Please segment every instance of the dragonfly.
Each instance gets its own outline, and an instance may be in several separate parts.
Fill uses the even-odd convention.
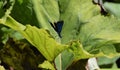
[[[60,38],[62,38],[61,33],[64,22],[65,21],[60,20],[62,21],[54,22],[54,24],[53,24],[50,22],[51,25],[58,34]]]

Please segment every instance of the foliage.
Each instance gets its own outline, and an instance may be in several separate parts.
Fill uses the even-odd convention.
[[[47,69],[54,70],[73,70],[73,66],[76,70],[80,70],[80,69],[84,70],[87,62],[87,59],[94,57],[98,57],[98,62],[101,66],[103,63],[100,63],[100,60],[113,58],[113,61],[104,62],[105,65],[106,64],[113,64],[119,57],[120,53],[119,49],[120,41],[120,16],[119,5],[120,7],[119,1],[116,0],[112,2],[107,2],[109,1],[105,0],[104,1],[102,5],[107,13],[107,15],[105,15],[101,14],[101,10],[100,6],[92,4],[92,0],[4,0],[6,1],[0,0],[0,26],[1,28],[0,33],[1,31],[0,38],[0,59],[5,67],[6,65],[8,66],[4,68],[9,68],[11,67],[16,70],[33,70],[31,69],[39,70],[40,68],[43,70]],[[64,21],[63,27],[62,29],[61,36],[60,38],[58,33],[51,25],[61,20]],[[115,8],[118,7],[118,9]],[[102,58],[99,57],[104,57]]]

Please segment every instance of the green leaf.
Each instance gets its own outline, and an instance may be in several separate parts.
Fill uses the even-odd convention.
[[[2,22],[0,22],[0,23],[5,23],[7,16],[10,14],[14,4],[15,3],[15,0],[9,0],[9,1],[6,1],[7,3],[4,5],[4,0],[3,3],[1,4],[2,6],[0,7],[0,12],[1,14],[0,14],[0,21],[2,21]],[[1,3],[2,1],[0,1]],[[5,6],[5,7],[4,7]]]
[[[106,17],[99,15],[95,17],[90,20],[88,24],[87,22],[86,24],[82,26],[79,36],[80,40],[85,48],[88,46],[96,47],[98,48],[108,44],[119,43],[120,41],[119,36],[120,38],[120,32],[119,34],[120,28],[119,23],[120,19],[117,18],[113,16]]]
[[[62,70],[66,70],[67,67],[70,67],[68,66],[72,64],[74,60],[74,56],[73,52],[68,52],[70,51],[66,50],[64,51],[63,51],[61,56],[62,60],[61,58],[62,64],[61,62],[62,68]]]
[[[73,0],[59,0],[60,10],[60,15],[61,13],[60,19],[64,21],[64,23],[61,34],[62,36],[61,41],[64,45],[65,44],[71,41],[75,40],[79,40],[78,35],[79,35],[81,26],[88,22],[91,18],[99,14],[100,14],[100,8],[92,3],[92,0],[75,0],[77,1]],[[61,59],[62,57],[61,61],[62,65],[62,69],[65,70],[74,60],[74,56],[71,52],[65,51],[64,51],[61,56],[62,56]],[[82,51],[84,51],[83,49]],[[67,56],[68,55],[70,56]],[[65,57],[67,58],[64,58]]]
[[[112,57],[119,55],[120,52],[116,50],[118,49],[112,44],[116,43],[119,43],[120,41],[119,36],[120,38],[120,24],[119,26],[120,19],[117,18],[113,16],[106,17],[99,15],[97,16],[92,18],[89,22],[90,23],[87,23],[81,27],[81,30],[79,35],[80,41],[81,41],[83,46],[84,46],[84,49],[88,51],[90,54],[94,54],[96,56],[94,57],[102,56],[106,56],[111,58]],[[101,55],[98,55],[99,54]]]
[[[44,29],[40,29],[34,26],[30,26],[30,25],[25,26],[21,24],[16,21],[11,17],[9,16],[6,21],[6,23],[2,23],[5,25],[21,33],[25,38],[26,39],[34,46],[37,48],[48,61],[53,61],[57,55],[65,49],[68,47],[64,45],[62,45],[59,43],[54,40],[56,39],[52,39],[54,38],[48,33],[50,32]]]
[[[25,30],[24,35],[25,38],[39,50],[43,55],[43,57],[44,55],[46,59],[50,61],[53,61],[58,54],[66,48],[66,46],[62,45],[61,44],[56,42],[53,38],[47,31],[43,29],[39,29],[35,27],[33,27],[29,25],[28,25]]]
[[[65,70],[69,68],[70,70],[73,70],[74,67],[75,67],[75,69],[80,69],[83,70],[81,69],[82,67],[85,68],[85,66],[84,66],[86,63],[84,64],[84,62],[87,62],[86,60],[85,61],[82,61],[82,59],[87,59],[92,57],[95,57],[95,55],[94,54],[90,54],[83,48],[82,44],[79,41],[73,41],[67,45],[69,45],[69,48],[65,50],[65,51],[62,53],[62,59],[61,60],[62,60],[62,70]],[[97,54],[98,57],[100,54]],[[80,59],[81,61],[79,62]],[[79,67],[81,65],[81,67]],[[81,63],[81,62],[83,62]],[[83,64],[82,63],[83,63]],[[77,64],[77,65],[76,65]],[[84,64],[84,65],[83,65]],[[73,66],[73,67],[72,67]]]
[[[4,70],[6,69],[2,66],[0,66],[0,70]]]
[[[104,5],[105,8],[109,13],[114,15],[120,18],[120,13],[119,15],[120,11],[120,3],[117,3],[105,2]]]
[[[24,39],[22,35],[18,32],[14,30],[7,27],[1,25],[0,30],[0,34],[1,32],[0,37],[0,43],[1,41],[4,45],[10,36],[11,39],[12,38],[14,38],[18,40]],[[3,47],[2,45],[1,47]]]
[[[77,35],[79,34],[79,29],[81,26],[83,24],[87,22],[93,17],[99,14],[99,6],[98,8],[95,4],[94,6],[91,0],[75,0],[77,1],[71,0],[65,0],[67,1],[63,0],[59,0],[61,15],[60,19],[64,20],[64,23],[63,28],[61,33],[62,37],[62,41],[60,42],[64,43],[68,43],[69,41],[77,39]]]
[[[11,16],[7,16],[6,20],[7,18],[6,23],[5,21],[4,23],[5,19],[0,19],[0,23],[9,27],[13,29],[18,31],[25,30],[26,27],[23,25],[14,20]]]
[[[120,54],[117,46],[116,46],[112,44],[119,43],[120,43],[120,38],[119,40],[120,34],[120,23],[119,25],[120,19],[117,18],[113,16],[105,16],[99,15],[100,13],[100,9],[98,6],[94,5],[93,5],[91,0],[75,0],[77,1],[72,0],[68,0],[64,1],[65,0],[59,0],[59,4],[60,8],[58,6],[58,1],[54,0],[32,0],[28,2],[28,0],[25,1],[23,1],[23,3],[18,6],[16,1],[13,11],[12,11],[11,17],[7,15],[9,15],[11,10],[9,12],[6,16],[5,19],[0,19],[0,23],[9,27],[15,30],[20,32],[31,44],[37,48],[48,61],[53,61],[59,53],[63,52],[62,53],[59,60],[62,63],[58,64],[58,70],[61,69],[65,70],[71,63],[76,62],[79,60],[84,59],[86,59],[92,57],[97,57],[102,56],[113,57]],[[58,36],[54,29],[51,27],[50,22],[52,22],[53,23],[59,21],[57,20],[62,20],[65,22],[64,23],[61,35],[63,35],[62,36],[61,40],[62,44],[67,44],[65,43],[71,42],[67,45],[62,45],[59,43],[58,42],[61,42],[55,37]],[[19,18],[17,14],[14,14],[18,8],[16,8],[20,6],[22,7],[20,8],[26,7],[23,9],[28,10],[26,15],[25,13],[25,19],[20,19],[23,21],[19,21],[20,18]],[[39,24],[44,29],[40,29],[34,26],[28,25],[27,26],[21,25],[26,23],[32,21],[30,16],[28,13],[32,13],[32,16],[36,17],[35,20],[37,17],[38,22],[32,22],[33,25]],[[21,17],[21,10],[19,16]],[[26,17],[30,18],[28,21]],[[22,23],[23,24],[17,23],[19,22],[23,22]],[[44,65],[49,65],[49,63],[48,63]],[[17,20],[15,17],[15,16],[18,18]],[[13,16],[15,19],[14,21],[13,17],[12,19]],[[56,43],[56,38],[58,40],[57,41]],[[33,8],[34,10],[34,11],[32,10]],[[36,15],[36,16],[34,15],[35,13]],[[69,48],[66,47],[70,46],[69,47]],[[60,9],[60,13],[59,11]]]
[[[0,18],[4,16],[5,13],[3,9],[2,10],[3,6],[3,1],[0,1],[0,11],[1,15],[0,13]]]
[[[10,15],[16,20],[18,20],[16,21],[25,25],[28,24],[33,25],[39,27],[40,27],[40,24],[39,24],[35,15],[35,13],[33,9],[33,5],[31,1],[32,0],[16,0],[15,3],[15,5],[14,5]]]
[[[114,68],[118,69],[118,68],[115,62],[114,63],[112,67],[112,69],[116,69]]]
[[[59,19],[60,14],[59,13],[58,1],[54,0],[32,0],[33,4],[33,7],[35,11],[37,18],[39,22],[39,24],[40,22],[42,27],[47,27],[46,26],[45,23],[49,24],[47,23],[52,22],[57,22]],[[52,11],[51,12],[51,10],[52,10]],[[43,18],[40,18],[41,17]],[[44,23],[44,24],[43,25],[43,23]],[[44,25],[45,25],[45,26],[44,26]]]
[[[59,54],[55,59],[54,64],[55,62],[56,68],[57,70],[61,70],[62,68],[61,58],[61,54]]]
[[[72,60],[77,61],[81,59],[84,59],[89,58],[94,56],[85,51],[82,45],[79,41],[75,41],[77,42],[70,42],[72,43],[68,46],[70,46],[68,50],[70,53],[71,51],[74,56],[74,59]]]
[[[78,60],[82,59],[86,59],[91,57],[95,57],[94,56],[93,54],[90,54],[86,51],[84,49],[82,45],[79,41],[74,41],[68,44],[69,48],[68,48],[64,51],[62,52],[61,59],[58,60],[61,60],[60,64],[61,62],[61,66],[57,67],[58,70],[63,69],[61,70],[66,70],[72,63],[74,66],[74,62],[75,64]],[[57,61],[56,64],[58,65]]]
[[[64,51],[60,54],[58,54],[60,55],[56,57],[55,62],[57,70],[66,70],[67,67],[71,64],[72,64],[74,57],[73,53],[68,51],[69,50],[66,50]]]
[[[64,24],[62,31],[62,43],[68,43],[69,41],[76,40],[80,40],[81,43],[78,45],[77,46],[81,45],[80,44],[84,47],[80,48],[79,46],[79,50],[76,46],[77,49],[73,49],[71,54],[72,56],[68,57],[65,58],[67,59],[62,59],[62,64],[64,67],[64,69],[69,65],[72,61],[82,59],[93,57],[105,56],[109,57],[113,57],[120,54],[117,52],[115,46],[112,44],[117,43],[119,43],[120,41],[119,36],[120,38],[120,27],[119,23],[120,21],[119,19],[114,17],[115,16],[104,16],[100,15],[100,7],[97,6],[93,4],[91,0],[79,0],[75,1],[73,0],[67,1],[69,0],[63,1],[65,0],[61,0],[59,1],[61,14],[61,19],[63,19],[65,23]],[[71,53],[68,52],[67,53],[63,53],[62,55],[66,55]],[[74,59],[70,60],[69,59],[74,57]],[[88,56],[83,57],[85,55],[90,55]],[[64,61],[68,59],[69,61]],[[73,56],[72,54],[74,53],[74,55]],[[83,56],[81,57],[79,56]],[[69,63],[67,62],[71,62]],[[64,65],[65,63],[65,67]],[[82,52],[79,52],[80,51]]]
[[[116,62],[116,60],[120,57],[116,56],[118,57],[111,58],[103,57],[99,57],[98,59],[98,63],[99,65],[103,65],[112,64]],[[103,62],[103,60],[104,60],[104,61]]]
[[[35,12],[37,19],[42,28],[47,29],[49,30],[51,35],[56,39],[58,40],[58,35],[55,30],[54,30],[50,24],[51,23],[53,23],[59,21],[60,14],[59,13],[58,1],[56,0],[32,0],[33,6],[33,8]]]
[[[38,65],[38,67],[49,70],[55,70],[55,69],[52,64],[48,61],[44,61],[43,63]]]
[[[21,5],[23,2],[23,0],[18,0],[18,1]]]
[[[113,16],[109,16],[105,17],[105,16],[98,15],[93,17],[84,24],[79,27],[79,29],[78,29],[80,33],[78,33],[77,38],[80,40],[83,47],[83,49],[80,48],[79,50],[78,48],[73,50],[75,60],[83,59],[93,57],[98,57],[102,56],[113,57],[119,55],[119,52],[118,52],[113,44],[115,43],[119,43],[120,41],[119,36],[120,38],[120,24],[119,26],[120,19],[117,18]],[[84,57],[81,56],[84,55],[82,56],[86,55],[85,51],[86,52],[86,50],[88,54],[90,54]],[[65,59],[67,59],[71,57],[69,57]],[[82,51],[83,51],[85,52],[82,53]],[[62,60],[63,62],[64,60],[64,59]],[[68,36],[69,38],[69,33]],[[74,36],[73,33],[72,35]],[[85,19],[84,21],[86,21]],[[72,38],[71,40],[73,40]],[[81,52],[79,52],[80,50]],[[68,54],[67,52],[66,54]],[[71,31],[71,28],[70,29]],[[69,66],[69,63],[68,64]]]
[[[65,59],[63,57],[62,62],[62,66],[63,64],[62,68],[63,70],[67,70],[65,69],[69,67],[71,68],[72,67],[68,65],[74,64],[72,65],[75,66],[75,64],[78,64],[76,63],[81,64],[77,61],[84,59],[86,59],[94,57],[99,57],[104,56],[110,58],[112,58],[116,56],[118,57],[119,54],[120,56],[119,52],[117,52],[114,46],[110,45],[105,45],[95,49],[95,51],[93,47],[94,52],[90,52],[85,50],[81,43],[78,41],[74,41],[69,44],[69,48],[67,49],[65,49],[67,50],[63,52],[67,52],[61,55],[66,55],[66,58],[69,59],[67,58],[71,59],[73,60],[67,60]],[[72,55],[71,58],[70,57],[71,56],[67,56],[67,54]],[[78,68],[80,67],[75,67]],[[111,60],[110,62],[112,62]]]

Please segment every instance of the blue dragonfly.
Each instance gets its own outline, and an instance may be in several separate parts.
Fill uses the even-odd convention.
[[[57,21],[59,22],[54,22],[54,24],[53,24],[50,22],[51,25],[58,34],[60,38],[62,38],[61,33],[64,22],[65,21]]]

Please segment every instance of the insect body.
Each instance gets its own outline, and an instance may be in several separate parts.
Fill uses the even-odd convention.
[[[56,22],[54,24],[50,23],[51,25],[58,34],[61,39],[61,34],[60,34],[62,30],[62,27],[64,23],[63,21],[60,21]]]

